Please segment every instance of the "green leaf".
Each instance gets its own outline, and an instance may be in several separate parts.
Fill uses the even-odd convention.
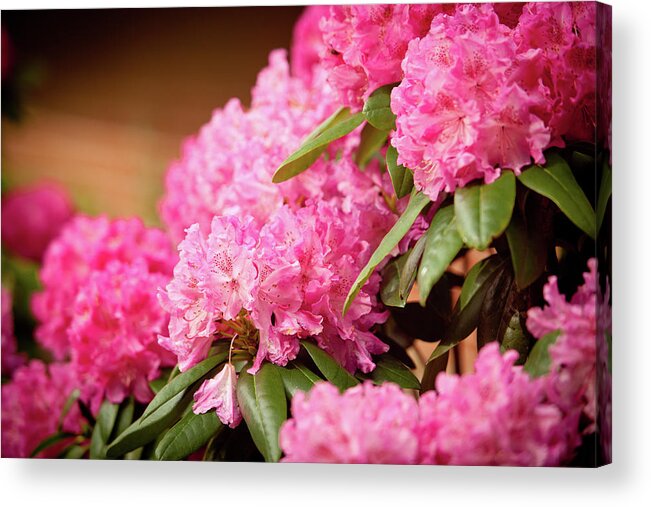
[[[154,394],[158,394],[159,391],[166,385],[167,381],[163,378],[159,378],[149,382],[149,385]]]
[[[409,230],[420,213],[430,201],[427,196],[419,192],[412,192],[409,203],[401,216],[384,238],[356,279],[349,292],[346,299],[343,310],[343,314],[345,315],[358,293],[371,276],[374,270],[393,249],[405,235]]]
[[[444,346],[440,352],[436,355],[432,354],[425,367],[421,384],[421,393],[435,389],[435,380],[439,373],[446,371],[449,357],[449,350],[454,346]],[[436,354],[436,349],[440,348],[440,344],[434,351]]]
[[[391,110],[390,104],[391,102],[391,90],[395,87],[397,83],[383,86],[375,90],[368,98],[363,108],[363,114],[369,123],[379,130],[390,131],[395,129],[395,122],[396,116]]]
[[[550,372],[551,364],[551,359],[549,355],[549,347],[555,343],[561,332],[555,331],[544,336],[538,340],[532,349],[523,368],[531,377],[536,378],[547,374]]]
[[[443,362],[442,358],[445,356],[447,358],[449,351],[457,345],[459,340],[453,343],[439,343],[430,356],[427,361],[426,366],[436,361],[435,365],[438,369]],[[447,359],[444,363],[447,364]]]
[[[520,290],[524,289],[530,285],[540,277],[544,271],[547,261],[547,249],[544,236],[535,228],[530,228],[521,217],[518,213],[514,213],[511,222],[506,230],[506,236],[511,254],[512,263],[515,275],[515,280],[517,285]]]
[[[366,166],[373,156],[374,154],[378,153],[387,140],[388,135],[387,131],[378,130],[369,123],[367,123],[362,130],[360,142],[356,155],[355,161],[362,169]]]
[[[380,290],[380,296],[383,303],[387,306],[400,308],[404,308],[406,303],[406,298],[402,298],[400,294],[400,277],[405,264],[409,256],[410,250],[389,262],[383,271],[383,278]]]
[[[528,356],[529,352],[529,341],[524,332],[523,324],[524,320],[520,312],[515,312],[511,317],[502,339],[500,350],[503,353],[508,350],[517,350],[519,357],[516,364],[523,364]]]
[[[151,414],[164,404],[186,389],[189,386],[210,372],[227,359],[228,355],[228,351],[223,351],[204,360],[195,366],[173,378],[166,386],[162,388],[146,408],[142,416],[143,419]]]
[[[596,218],[595,213],[588,199],[574,177],[568,164],[561,156],[555,153],[546,154],[547,162],[543,167],[535,165],[523,171],[518,177],[519,181],[527,187],[553,201],[564,214],[580,229],[594,239],[596,235]]]
[[[61,432],[66,417],[73,405],[75,405],[80,396],[80,389],[74,389],[67,399],[62,410],[59,420],[58,427],[58,431]]]
[[[70,433],[64,432],[58,432],[54,434],[47,437],[40,442],[34,449],[31,453],[29,457],[32,458],[36,456],[41,452],[67,439],[76,437],[75,435]]]
[[[597,224],[597,232],[600,230],[606,213],[608,202],[612,193],[612,171],[610,165],[604,160],[602,176],[597,202],[596,212]]]
[[[67,448],[59,457],[63,459],[82,459],[88,449],[88,446],[79,445],[75,444]]]
[[[280,371],[287,396],[291,399],[298,390],[306,392],[310,390],[316,382],[323,381],[320,377],[303,365],[297,362],[292,362],[287,366],[280,369]]]
[[[119,405],[110,403],[109,401],[104,401],[101,406],[91,438],[90,451],[90,459],[106,459],[106,445],[112,433],[119,409]]]
[[[514,285],[514,278],[510,269],[503,269],[487,283],[487,290],[483,298],[478,321],[477,332],[477,345],[479,350],[488,343],[494,341],[501,343],[512,316],[516,311],[515,304],[518,293]]]
[[[358,380],[353,376],[330,355],[316,345],[308,341],[302,340],[301,345],[307,352],[319,370],[325,377],[329,381],[336,386],[342,391],[358,384]]]
[[[278,183],[288,180],[306,170],[317,160],[326,149],[330,143],[350,133],[364,121],[364,116],[361,112],[354,114],[347,108],[341,108],[326,120],[305,140],[301,146],[280,165],[273,176],[272,181]]]
[[[237,399],[243,416],[255,444],[267,462],[277,462],[281,455],[278,439],[278,434],[281,426],[287,417],[287,405],[283,381],[278,367],[270,363],[265,363],[254,376],[245,371],[240,373],[237,385]]]
[[[416,243],[414,247],[410,251],[408,256],[402,268],[402,271],[400,275],[399,292],[399,296],[401,300],[407,300],[416,279],[416,275],[419,263],[424,251],[426,237],[424,234]]]
[[[515,202],[516,190],[515,175],[510,171],[505,171],[497,180],[490,184],[479,184],[457,189],[454,198],[454,207],[457,226],[460,236],[467,245],[484,251],[490,244],[492,240],[502,234],[510,222]]]
[[[397,384],[401,387],[407,389],[420,389],[420,383],[416,377],[407,366],[397,359],[388,354],[384,354],[375,359],[376,367],[371,373],[371,378],[378,384],[385,382],[392,382]]]
[[[499,256],[494,255],[475,265],[469,272],[464,283],[459,300],[451,318],[449,327],[445,330],[445,336],[430,358],[430,360],[438,356],[445,350],[442,346],[454,346],[469,335],[478,325],[482,306],[492,282],[500,273],[503,268],[504,262]]]
[[[194,390],[203,379],[211,375],[228,356],[228,351],[223,351],[206,359],[189,370],[176,376],[163,388],[157,394],[139,419],[134,422],[115,439],[107,448],[107,457],[115,458],[151,442],[157,438],[163,430],[167,429],[180,418],[184,410],[191,402]]]
[[[118,414],[113,433],[114,437],[117,437],[129,427],[133,421],[135,410],[135,403],[133,397],[130,397],[122,403]]]
[[[427,232],[425,245],[417,276],[419,291],[420,303],[424,307],[432,288],[440,279],[463,245],[463,241],[458,233],[454,211],[454,206],[451,205],[440,209],[435,214]]]
[[[409,194],[413,188],[413,173],[403,165],[399,165],[397,162],[398,155],[397,151],[392,145],[387,146],[386,159],[387,168],[389,172],[394,190],[398,198],[401,198]]]
[[[199,449],[224,428],[214,410],[198,415],[189,410],[165,435],[158,444],[154,452],[154,458],[158,460],[173,461],[183,459]]]

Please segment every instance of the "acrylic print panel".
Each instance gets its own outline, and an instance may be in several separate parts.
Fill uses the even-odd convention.
[[[2,230],[2,457],[537,466],[597,466],[611,462],[611,8],[597,2],[367,5],[163,10],[15,11],[4,13],[2,39],[3,159]],[[34,54],[44,54],[50,74],[35,72]],[[70,169],[87,163],[90,173]]]

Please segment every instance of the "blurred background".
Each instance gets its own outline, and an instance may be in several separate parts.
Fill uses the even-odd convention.
[[[3,11],[2,176],[4,190],[46,179],[67,187],[78,209],[93,214],[105,212],[114,217],[139,215],[150,225],[159,224],[155,208],[163,190],[163,176],[169,162],[178,155],[182,140],[208,121],[214,108],[221,107],[230,97],[239,97],[246,105],[257,74],[266,64],[269,50],[290,46],[293,25],[303,8],[302,7],[129,9]],[[5,63],[10,65],[5,78]]]

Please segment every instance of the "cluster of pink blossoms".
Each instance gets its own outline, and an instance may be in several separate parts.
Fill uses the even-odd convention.
[[[329,15],[321,20],[320,25],[323,41],[326,47],[322,52],[323,64],[328,73],[328,81],[338,93],[341,103],[360,109],[365,99],[378,87],[402,80],[402,71],[400,65],[405,55],[409,41],[426,34],[435,15],[444,12],[454,12],[455,4],[417,4],[413,5],[399,4],[397,5],[331,5]]]
[[[17,369],[11,381],[2,386],[2,457],[29,457],[41,441],[56,432],[65,403],[76,386],[76,376],[69,364],[51,364],[47,366],[39,360],[33,360],[29,363]],[[82,418],[78,407],[74,403],[63,421],[62,430],[75,434],[81,431]],[[40,453],[37,457],[55,457],[61,446],[54,446]]]
[[[105,217],[93,218],[78,215],[64,229],[60,235],[48,248],[40,274],[44,289],[32,297],[32,309],[39,323],[35,333],[36,340],[59,360],[69,359],[78,377],[83,399],[90,403],[93,410],[98,410],[104,396],[116,404],[132,392],[139,401],[146,402],[152,397],[147,383],[159,375],[161,363],[168,363],[174,358],[157,344],[157,335],[167,327],[167,315],[157,302],[156,291],[170,279],[176,258],[171,243],[161,230],[146,227],[139,219],[110,220]]]
[[[18,189],[8,192],[2,199],[2,244],[12,252],[27,259],[40,262],[50,241],[54,239],[65,224],[73,216],[73,206],[66,192],[56,184],[41,184],[35,186]]]
[[[305,8],[301,16],[294,26],[292,37],[292,45],[290,51],[291,70],[293,75],[302,79],[307,83],[311,82],[315,73],[316,68],[320,65],[322,53],[325,51],[325,46],[319,25],[321,20],[329,14],[330,7],[323,5],[312,5]]]
[[[2,375],[6,376],[10,376],[16,368],[24,363],[24,357],[17,352],[17,342],[14,333],[14,329],[12,309],[12,296],[8,289],[2,286],[1,293],[1,365]]]
[[[563,146],[565,139],[593,141],[595,134],[595,49],[594,4],[581,4],[584,8],[569,4],[534,3],[525,5],[515,29],[503,24],[491,5],[459,5],[453,15],[442,14],[435,17],[426,36],[411,41],[402,64],[404,79],[392,92],[391,107],[397,118],[397,130],[391,142],[399,152],[398,162],[414,170],[415,185],[434,200],[441,191],[451,192],[473,180],[481,179],[490,184],[504,168],[517,172],[532,162],[544,163],[543,150],[551,146]]]
[[[317,384],[308,394],[297,393],[292,402],[292,417],[281,428],[280,443],[285,455],[284,461],[300,462],[379,463],[540,466],[558,465],[569,457],[577,443],[579,421],[564,416],[560,409],[545,399],[544,379],[533,380],[514,364],[518,354],[512,351],[500,356],[499,345],[495,343],[482,348],[476,363],[476,373],[461,376],[442,374],[437,378],[437,393],[431,391],[422,396],[417,404],[413,397],[391,384],[375,386],[369,382],[339,394],[336,388],[326,383]]]
[[[609,308],[609,292],[602,297],[598,284],[597,259],[591,259],[588,264],[589,271],[584,274],[584,285],[579,288],[569,301],[559,292],[557,278],[552,275],[544,289],[544,296],[549,306],[542,308],[533,308],[528,311],[527,327],[535,337],[540,338],[552,332],[560,333],[554,344],[549,347],[549,354],[552,362],[548,394],[551,400],[568,413],[577,410],[582,411],[588,423],[585,429],[586,434],[594,432],[601,412],[610,411],[610,383],[608,378],[608,346],[606,342],[606,334],[611,332],[611,314]],[[599,380],[599,387],[608,390],[597,394],[597,372],[603,376]]]

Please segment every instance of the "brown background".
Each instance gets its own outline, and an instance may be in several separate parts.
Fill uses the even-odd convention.
[[[122,9],[31,11],[2,11],[2,24],[11,36],[18,62],[40,76],[38,85],[24,97],[25,113],[19,124],[3,120],[2,143],[3,180],[11,186],[24,184],[44,178],[60,182],[69,188],[77,205],[83,210],[92,213],[106,212],[113,216],[141,215],[149,224],[156,223],[156,203],[162,193],[163,175],[167,165],[178,154],[182,138],[193,133],[210,118],[211,111],[236,95],[248,104],[257,72],[266,65],[269,50],[290,46],[292,26],[301,12],[302,7]]]

